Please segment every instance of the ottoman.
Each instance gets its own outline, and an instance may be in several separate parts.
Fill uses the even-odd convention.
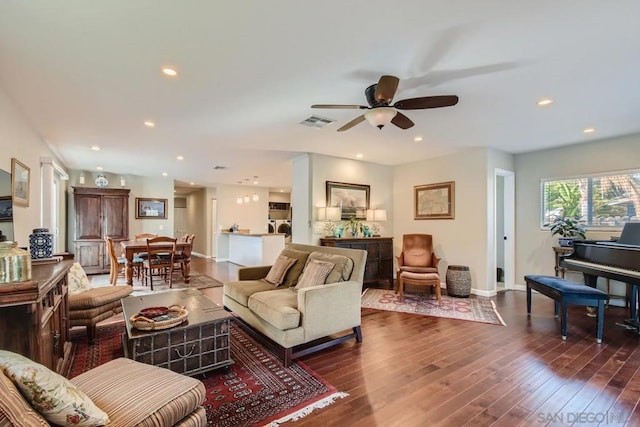
[[[405,271],[400,273],[398,280],[398,291],[400,298],[404,298],[404,288],[405,284],[421,286],[434,286],[436,295],[439,305],[441,302],[441,294],[440,279],[438,273],[418,273]]]

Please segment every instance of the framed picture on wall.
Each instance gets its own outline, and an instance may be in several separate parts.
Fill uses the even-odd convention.
[[[25,165],[16,159],[12,157],[12,196],[13,206],[21,206],[28,207],[29,203],[30,168]]]
[[[341,219],[347,220],[353,217],[360,219],[366,219],[366,212],[369,207],[370,201],[370,185],[364,185],[326,181],[326,207],[341,207]]]
[[[13,216],[12,209],[12,196],[4,196],[0,198],[0,222],[8,222],[12,221]]]
[[[418,220],[427,219],[454,219],[455,207],[455,181],[445,182],[433,184],[414,186],[414,219]]]
[[[138,198],[137,198],[136,199],[136,219],[167,219],[167,199]]]

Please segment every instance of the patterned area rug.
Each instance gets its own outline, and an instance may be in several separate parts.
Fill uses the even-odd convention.
[[[257,343],[232,322],[231,335],[231,354],[235,363],[226,369],[213,370],[196,377],[204,383],[207,390],[207,400],[204,405],[206,409],[208,426],[245,426],[262,425],[277,426],[286,421],[296,420],[305,416],[315,409],[327,406],[339,398],[345,398],[348,394],[339,392],[302,363],[297,361],[289,368],[284,368],[281,362]],[[84,330],[71,335],[74,346],[74,353],[71,364],[70,378],[117,357],[123,357],[121,336],[124,331],[123,322],[103,326],[98,328],[96,340],[94,346],[88,346]]]
[[[223,286],[223,283],[211,277],[195,273],[190,276],[190,280],[188,284],[184,283],[181,275],[178,279],[175,275],[172,285],[173,289],[195,288],[198,289]],[[94,275],[88,277],[93,287],[110,286],[109,275]],[[163,280],[155,278],[154,281],[154,291],[161,290],[168,290],[170,286],[163,281]],[[146,286],[136,279],[133,280],[133,291],[150,291],[150,286]],[[118,277],[117,282],[118,285],[122,285],[126,284],[126,280],[122,277]]]
[[[442,304],[438,305],[435,295],[427,293],[404,293],[405,299],[403,300],[392,290],[387,290],[372,288],[367,288],[362,296],[362,307],[430,316],[458,319],[507,326],[498,313],[494,302],[490,299],[473,297],[465,298],[456,298],[442,294]]]

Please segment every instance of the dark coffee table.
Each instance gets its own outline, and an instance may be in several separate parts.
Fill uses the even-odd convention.
[[[141,362],[169,369],[182,374],[192,375],[233,364],[230,353],[230,337],[229,332],[231,315],[196,289],[183,289],[126,297],[121,300],[126,326],[126,332],[123,336],[123,345],[126,357]],[[144,308],[163,306],[167,307],[174,304],[185,306],[189,313],[187,321],[177,326],[167,329],[155,331],[138,330],[132,327],[130,318]]]

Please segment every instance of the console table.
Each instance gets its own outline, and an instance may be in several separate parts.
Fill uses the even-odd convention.
[[[320,238],[320,245],[325,246],[358,249],[367,251],[367,258],[364,275],[364,284],[378,284],[385,281],[384,287],[388,289],[393,288],[393,267],[394,263],[393,252],[393,237],[364,237],[362,238]]]
[[[21,354],[59,373],[64,373],[68,368],[72,346],[69,340],[69,317],[67,297],[68,290],[67,274],[72,265],[73,260],[64,260],[59,262],[56,260],[50,263],[32,265],[32,280],[24,282],[4,284],[0,287],[0,348]]]

